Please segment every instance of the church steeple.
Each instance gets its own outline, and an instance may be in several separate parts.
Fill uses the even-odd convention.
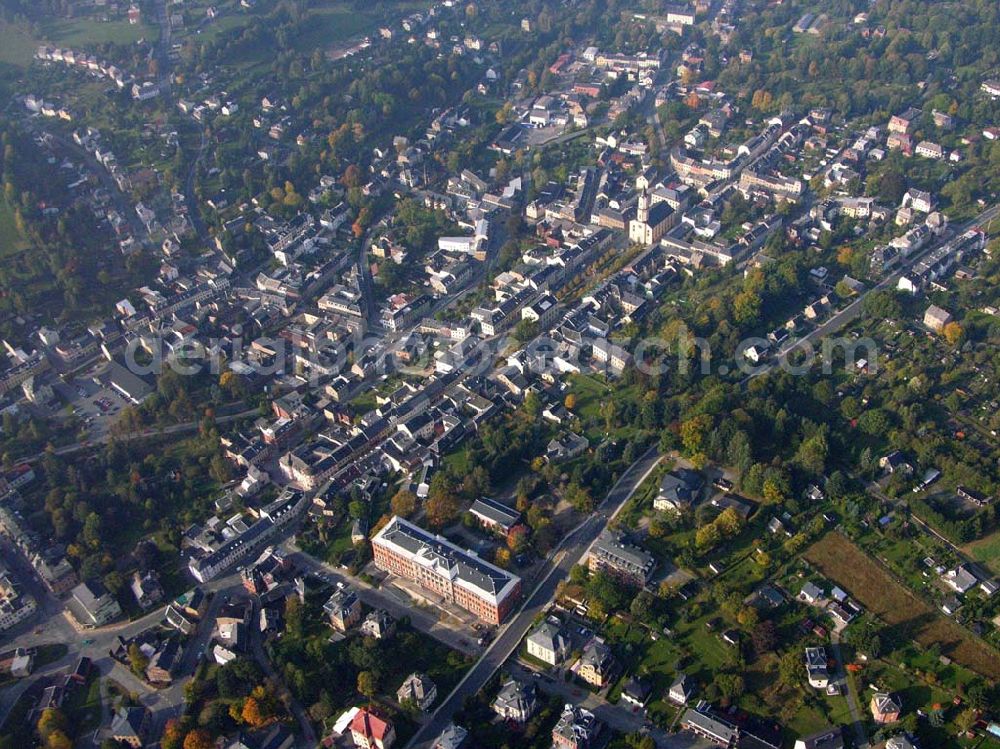
[[[639,197],[637,213],[637,221],[643,224],[647,224],[649,216],[650,200],[648,193],[644,190]]]

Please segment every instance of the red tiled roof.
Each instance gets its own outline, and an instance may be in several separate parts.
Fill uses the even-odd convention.
[[[365,709],[361,709],[354,717],[350,726],[352,733],[357,733],[367,738],[380,741],[384,740],[389,730],[389,724],[372,713]]]

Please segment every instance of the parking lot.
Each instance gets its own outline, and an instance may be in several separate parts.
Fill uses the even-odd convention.
[[[569,129],[565,126],[561,125],[549,125],[542,127],[536,127],[526,123],[521,123],[524,127],[524,138],[526,145],[534,147],[539,147],[552,141],[564,134]]]
[[[128,404],[124,397],[112,388],[94,381],[100,376],[96,374],[92,376],[77,377],[70,383],[60,383],[56,388],[60,396],[68,403],[77,419],[84,425],[92,438],[99,438],[105,435],[113,423]]]

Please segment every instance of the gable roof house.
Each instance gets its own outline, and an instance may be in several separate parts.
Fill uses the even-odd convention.
[[[649,683],[645,680],[638,677],[633,677],[628,680],[623,688],[621,696],[622,700],[637,707],[644,708],[648,702],[652,689]]]
[[[546,447],[546,459],[552,463],[566,462],[584,453],[589,445],[587,438],[572,432],[567,432],[559,437],[552,439]]]
[[[145,672],[146,678],[150,683],[167,685],[172,683],[174,671],[179,664],[182,653],[182,649],[179,638],[175,636],[167,639],[153,655],[148,664]]]
[[[872,697],[870,703],[870,709],[872,716],[876,723],[883,724],[895,722],[899,719],[902,710],[902,706],[898,698],[891,693],[883,692],[876,692]]]
[[[404,681],[397,691],[397,700],[401,703],[408,701],[414,703],[423,711],[427,710],[437,697],[437,687],[427,675],[420,673],[411,673]]]
[[[95,582],[85,582],[79,584],[73,589],[69,607],[75,618],[85,627],[103,626],[121,615],[122,611],[115,598],[99,584]]]
[[[675,704],[682,705],[688,702],[694,695],[696,686],[694,680],[688,675],[680,672],[668,690],[668,699]]]
[[[254,731],[239,731],[233,740],[225,744],[225,749],[289,749],[294,745],[295,736],[286,725],[276,724],[267,728]]]
[[[800,589],[799,598],[807,603],[814,604],[825,596],[825,592],[819,587],[808,580]]]
[[[519,725],[525,724],[535,712],[538,704],[536,690],[534,684],[521,682],[510,678],[501,688],[492,704],[492,708],[497,715],[506,720]]]
[[[978,579],[970,570],[966,565],[963,564],[945,572],[941,577],[942,581],[952,590],[963,595],[978,584]]]
[[[949,312],[933,304],[926,309],[923,320],[924,325],[935,332],[941,333],[947,324],[951,322],[953,318]]]
[[[505,537],[521,520],[521,513],[514,509],[496,500],[487,497],[483,497],[474,501],[469,511],[476,519],[482,527]]]
[[[689,469],[681,468],[669,472],[662,478],[658,494],[654,500],[654,510],[671,510],[682,511],[691,507],[705,483],[700,474]]]
[[[900,471],[907,475],[911,474],[914,470],[912,465],[901,451],[895,450],[879,459],[879,467],[891,474]]]
[[[844,745],[842,730],[838,727],[830,727],[810,735],[797,739],[793,749],[844,749]]]
[[[700,710],[688,708],[683,715],[681,723],[682,728],[706,739],[720,747],[730,748],[736,746],[739,739],[739,731],[737,727],[718,716]]]
[[[569,652],[570,645],[558,623],[552,620],[547,620],[539,625],[535,630],[530,633],[526,639],[526,647],[529,655],[552,666],[559,665]]]
[[[361,708],[354,716],[350,724],[351,735],[355,745],[364,749],[390,749],[395,740],[395,731],[392,723],[379,717],[366,708]]]
[[[139,749],[146,741],[149,724],[150,712],[145,706],[131,707],[121,706],[112,719],[110,730],[110,736],[112,740],[120,744],[125,744],[135,749]]]

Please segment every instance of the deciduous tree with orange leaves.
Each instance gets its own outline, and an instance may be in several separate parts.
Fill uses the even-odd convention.
[[[201,728],[197,728],[190,731],[185,737],[183,744],[183,749],[212,749],[214,744],[212,736],[207,730]]]

